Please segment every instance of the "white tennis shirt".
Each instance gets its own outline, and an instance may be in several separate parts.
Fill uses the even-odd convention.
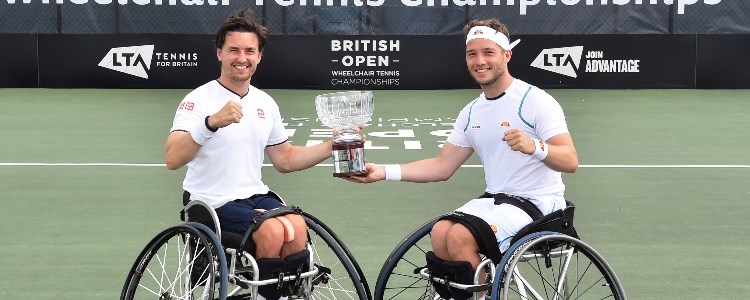
[[[462,147],[469,147],[474,149],[484,166],[485,180],[487,185],[486,191],[492,193],[505,193],[535,199],[544,198],[548,195],[557,195],[561,199],[565,187],[562,181],[561,173],[553,170],[531,156],[511,149],[502,139],[504,131],[513,128],[519,128],[529,137],[545,141],[558,134],[569,133],[562,108],[554,98],[545,92],[519,79],[514,79],[504,95],[497,99],[489,100],[482,94],[463,108],[458,115],[452,132],[446,142]],[[503,123],[509,126],[503,128]]]
[[[244,97],[237,95],[214,80],[205,84],[189,93],[178,106],[171,131],[180,130],[189,131],[199,124],[204,124],[206,117],[217,112],[230,100],[241,103],[243,114],[241,121],[219,129],[200,149],[195,158],[187,164],[188,169],[182,187],[192,194],[191,198],[204,200],[215,208],[235,199],[244,199],[256,194],[263,194],[269,191],[269,187],[262,182],[261,169],[264,161],[265,147],[282,143],[289,139],[283,124],[278,105],[268,94],[252,86]]]

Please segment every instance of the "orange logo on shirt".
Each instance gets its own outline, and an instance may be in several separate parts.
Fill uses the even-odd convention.
[[[510,125],[508,121],[503,121],[501,124],[502,127],[509,127]]]
[[[490,226],[493,232],[493,233],[497,233],[497,226],[493,224],[490,225]]]

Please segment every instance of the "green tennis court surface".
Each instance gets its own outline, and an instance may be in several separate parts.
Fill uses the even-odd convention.
[[[745,257],[750,251],[750,138],[750,90],[548,90],[563,105],[582,165],[577,173],[564,175],[568,199],[577,204],[576,226],[583,240],[602,253],[618,274],[630,299],[736,299],[750,294],[747,272],[750,263]],[[169,171],[163,166],[163,147],[177,105],[188,90],[97,90],[1,89],[0,94],[0,256],[0,299],[117,299],[128,271],[139,251],[159,231],[179,222],[181,183],[185,170]],[[264,181],[287,200],[320,218],[342,238],[362,267],[372,288],[384,259],[405,234],[428,219],[451,210],[483,192],[484,180],[479,161],[474,157],[448,182],[421,184],[384,182],[362,186],[333,178],[330,164],[286,175],[264,167]],[[479,90],[449,90],[445,91],[375,91],[375,112],[372,123],[364,129],[368,136],[367,160],[379,163],[402,163],[436,154],[457,111],[478,94]],[[314,96],[328,91],[292,90],[269,90],[280,105],[294,144],[302,145],[326,139],[325,128],[315,120]]]

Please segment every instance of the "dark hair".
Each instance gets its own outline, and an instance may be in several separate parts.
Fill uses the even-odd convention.
[[[470,29],[476,26],[484,26],[492,28],[499,32],[504,34],[510,40],[510,34],[506,26],[501,22],[497,19],[493,18],[491,19],[475,20],[471,20],[463,29],[464,35],[468,35]]]
[[[232,32],[248,32],[257,34],[259,42],[259,51],[262,52],[268,36],[268,29],[255,21],[252,16],[253,14],[250,9],[241,9],[243,10],[236,11],[225,20],[215,35],[214,42],[216,49],[222,48],[225,42],[227,33]]]

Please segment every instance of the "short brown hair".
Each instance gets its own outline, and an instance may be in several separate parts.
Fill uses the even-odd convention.
[[[220,28],[215,35],[214,42],[216,49],[221,49],[224,45],[227,33],[232,32],[248,32],[257,34],[259,41],[259,51],[262,52],[269,34],[267,28],[255,21],[252,16],[253,14],[250,9],[241,9],[243,10],[236,11],[225,20]]]

